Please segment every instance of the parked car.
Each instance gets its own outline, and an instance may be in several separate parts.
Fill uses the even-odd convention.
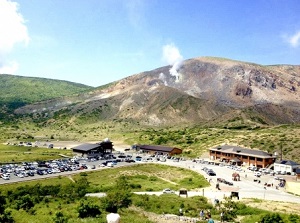
[[[212,171],[208,171],[207,174],[210,176],[216,176],[216,173]]]
[[[126,160],[125,161],[125,162],[130,163],[134,163],[136,161],[132,159],[128,159]]]
[[[142,159],[142,157],[138,156],[134,159],[137,161],[141,161]]]
[[[6,174],[3,174],[2,177],[4,180],[10,180],[10,176]]]
[[[107,167],[114,167],[114,163],[112,162],[108,162],[107,165]]]
[[[167,188],[163,190],[163,193],[166,194],[172,194],[176,192],[168,188]]]

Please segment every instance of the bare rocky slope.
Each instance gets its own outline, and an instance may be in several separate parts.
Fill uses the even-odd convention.
[[[133,121],[149,125],[169,125],[182,123],[189,124],[212,122],[220,122],[240,117],[246,121],[269,124],[300,123],[300,66],[290,65],[280,65],[264,66],[256,64],[212,57],[201,57],[183,61],[180,67],[176,70],[170,66],[163,67],[153,70],[133,75],[87,93],[74,96],[51,100],[25,106],[15,110],[15,114],[31,114],[52,116],[56,113],[66,114],[74,120],[84,117],[93,117],[93,120],[111,120],[115,119]]]

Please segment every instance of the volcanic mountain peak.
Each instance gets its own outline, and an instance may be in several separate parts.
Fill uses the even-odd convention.
[[[98,89],[81,96],[61,100],[73,101],[77,105],[72,108],[73,115],[78,111],[88,112],[97,109],[101,109],[101,118],[128,119],[151,124],[165,124],[177,122],[183,123],[203,121],[208,121],[227,114],[236,109],[251,109],[261,116],[273,122],[299,122],[300,100],[299,88],[300,84],[300,66],[284,65],[263,66],[257,64],[219,58],[207,57],[184,60],[174,73],[174,67],[167,66],[133,75],[110,84],[108,87]],[[61,102],[51,106],[45,102],[18,110],[19,113],[29,112],[33,110],[40,111],[45,108],[52,108],[52,112],[61,109],[60,104],[66,104]],[[104,111],[105,106],[109,106],[109,111]],[[279,111],[285,108],[285,112]],[[287,114],[285,118],[281,116]]]

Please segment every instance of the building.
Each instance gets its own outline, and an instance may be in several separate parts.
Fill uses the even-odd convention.
[[[276,157],[266,152],[259,150],[250,149],[237,146],[225,145],[221,145],[223,146],[219,146],[209,149],[210,159],[215,160],[219,160],[221,161],[230,163],[234,165],[255,166],[259,168],[264,168],[268,167],[274,163],[276,159]]]
[[[171,147],[155,145],[139,145],[137,146],[137,150],[138,150],[145,153],[150,153],[160,155],[166,155],[173,156],[171,155],[181,154],[183,150],[175,147]]]
[[[274,164],[274,171],[277,172],[286,173],[284,174],[289,173],[295,172],[296,174],[296,169],[299,168],[300,168],[300,164],[297,163],[293,161],[289,160],[277,160]]]
[[[113,144],[109,139],[105,139],[104,141],[97,143],[93,144],[89,143],[85,143],[78,146],[72,148],[73,152],[76,154],[80,155],[80,156],[89,158],[90,157],[99,157],[103,156],[107,154],[111,154],[113,150]]]

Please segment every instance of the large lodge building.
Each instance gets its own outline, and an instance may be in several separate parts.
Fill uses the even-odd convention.
[[[223,146],[218,146],[210,149],[209,151],[210,157],[212,160],[219,160],[223,162],[226,162],[241,166],[241,165],[248,166],[255,166],[260,168],[264,168],[268,167],[274,163],[276,159],[276,157],[266,152],[258,150],[243,148],[243,147],[227,145],[221,145]]]

